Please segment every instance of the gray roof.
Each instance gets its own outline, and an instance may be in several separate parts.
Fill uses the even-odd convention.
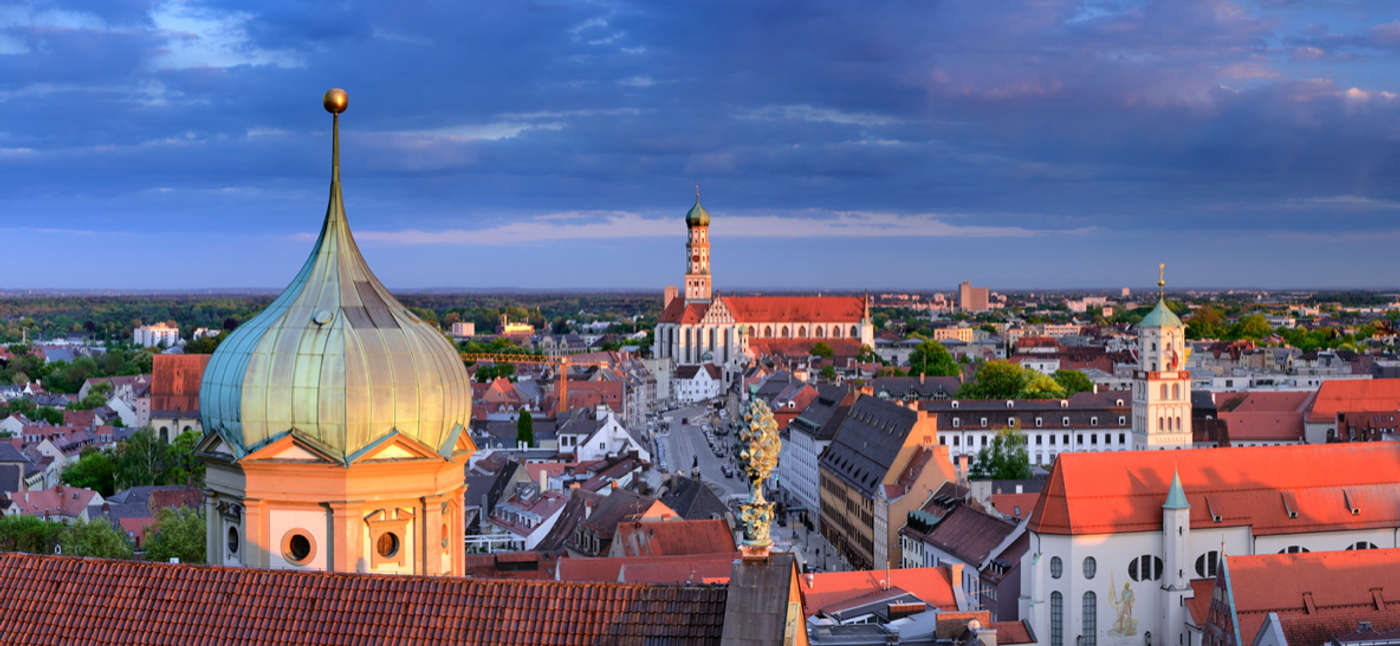
[[[828,427],[828,422],[836,415],[840,404],[849,392],[844,386],[824,384],[817,387],[818,395],[789,425],[789,431],[796,429],[808,434],[819,440],[828,440],[835,431],[835,426]]]
[[[894,397],[912,397],[920,399],[946,397],[955,397],[961,385],[959,377],[943,377],[927,376],[923,377],[876,377],[870,382],[875,393],[883,391]]]
[[[712,490],[701,481],[681,476],[673,476],[670,481],[667,490],[660,497],[661,502],[678,513],[685,520],[697,520],[715,518],[724,518],[729,512],[727,506]]]
[[[862,492],[873,496],[892,465],[909,433],[917,422],[917,413],[902,406],[873,397],[865,396],[857,400],[837,430],[831,443],[821,457],[821,466]]]
[[[0,463],[26,463],[30,461],[21,451],[8,442],[0,442]]]
[[[732,566],[726,603],[722,644],[726,646],[755,646],[783,643],[788,613],[787,604],[793,579],[794,557],[789,553],[773,553],[763,560],[736,559]]]

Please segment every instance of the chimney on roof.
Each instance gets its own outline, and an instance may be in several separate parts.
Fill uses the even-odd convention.
[[[547,469],[541,468],[539,471],[538,481],[539,487],[541,492],[547,491],[549,487],[549,474]]]
[[[1093,383],[1092,390],[1093,394],[1098,394],[1098,390],[1099,386],[1097,383]]]

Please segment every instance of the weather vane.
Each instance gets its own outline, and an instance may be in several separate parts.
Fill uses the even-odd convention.
[[[738,438],[741,449],[739,456],[744,462],[743,469],[750,482],[750,500],[741,506],[744,529],[743,551],[746,558],[766,558],[771,547],[770,526],[773,515],[773,503],[766,501],[763,495],[763,483],[777,465],[781,443],[772,411],[764,401],[757,397],[757,386],[750,386],[750,402],[744,416],[744,424],[739,431]]]

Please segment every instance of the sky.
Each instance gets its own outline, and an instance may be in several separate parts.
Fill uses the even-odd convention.
[[[699,192],[712,218],[712,271],[718,289],[949,289],[964,279],[996,289],[1153,287],[1158,262],[1168,264],[1168,285],[1182,287],[1396,287],[1400,280],[1400,6],[1393,2],[1330,0],[1130,0],[565,2],[237,2],[110,0],[8,4],[0,4],[0,288],[200,289],[281,287],[296,274],[324,217],[329,175],[330,119],[319,103],[325,89],[342,86],[350,97],[342,122],[342,177],[349,220],[371,265],[390,288],[645,288],[680,283],[684,267],[684,215]]]

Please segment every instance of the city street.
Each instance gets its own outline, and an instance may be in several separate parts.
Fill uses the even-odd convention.
[[[671,473],[690,475],[694,458],[698,456],[702,480],[715,485],[721,498],[747,493],[747,487],[740,477],[725,478],[721,471],[721,464],[732,464],[729,457],[717,458],[711,450],[704,432],[704,427],[708,422],[713,409],[707,406],[687,406],[666,414],[672,421],[669,432],[658,434],[658,444],[665,467]],[[732,447],[733,433],[716,438],[724,447],[727,456]],[[681,419],[688,419],[690,424],[682,424]]]

